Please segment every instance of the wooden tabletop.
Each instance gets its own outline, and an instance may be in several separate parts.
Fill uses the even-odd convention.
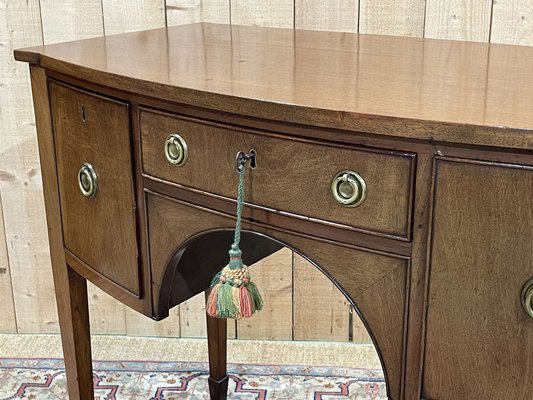
[[[15,59],[36,64],[86,80],[155,97],[249,116],[393,136],[447,142],[529,149],[533,149],[533,47],[425,39],[200,23],[36,47],[15,51]]]

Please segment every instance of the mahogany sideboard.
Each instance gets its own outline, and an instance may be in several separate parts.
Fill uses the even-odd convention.
[[[257,165],[247,173],[243,242],[246,263],[252,263],[286,245],[316,265],[342,290],[366,324],[383,364],[389,399],[531,399],[533,392],[533,47],[211,24],[195,24],[17,50],[14,57],[30,66],[53,269],[70,396],[71,400],[93,398],[86,279],[138,312],[157,320],[167,317],[169,308],[207,289],[211,278],[225,262],[235,219],[235,154],[255,149]],[[212,398],[225,398],[225,321],[208,319]]]

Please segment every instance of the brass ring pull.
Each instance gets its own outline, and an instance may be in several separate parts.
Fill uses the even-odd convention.
[[[521,297],[523,307],[527,314],[532,318],[533,318],[533,279],[530,279],[524,286],[522,290]]]
[[[184,165],[188,158],[188,148],[186,142],[178,133],[174,133],[169,135],[165,142],[164,152],[167,160],[172,164],[178,166]]]
[[[84,162],[78,173],[78,181],[79,187],[81,192],[85,197],[92,198],[97,194],[98,188],[98,178],[96,173],[94,169],[90,163]]]
[[[356,172],[348,170],[345,170],[338,173],[333,179],[331,185],[332,194],[337,201],[344,206],[349,207],[356,207],[362,204],[366,197],[366,184],[363,178]]]

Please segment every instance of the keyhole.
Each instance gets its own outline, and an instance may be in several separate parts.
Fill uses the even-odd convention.
[[[83,122],[86,122],[86,118],[85,107],[82,107],[81,110],[81,117]]]

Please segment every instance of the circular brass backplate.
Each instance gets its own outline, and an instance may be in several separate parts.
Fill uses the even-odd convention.
[[[91,198],[95,196],[98,191],[98,177],[94,169],[90,163],[85,162],[82,165],[78,173],[78,182],[79,188],[82,194],[86,197]]]
[[[177,133],[173,133],[168,136],[165,142],[164,151],[166,159],[172,164],[178,166],[184,165],[188,158],[188,148],[186,143],[184,139]]]
[[[366,184],[363,178],[356,172],[349,170],[345,170],[336,174],[331,183],[331,190],[334,197],[339,203],[346,207],[356,207],[362,204],[366,197]]]
[[[533,278],[527,282],[524,286],[521,293],[521,299],[522,305],[527,314],[532,318],[533,318]]]

